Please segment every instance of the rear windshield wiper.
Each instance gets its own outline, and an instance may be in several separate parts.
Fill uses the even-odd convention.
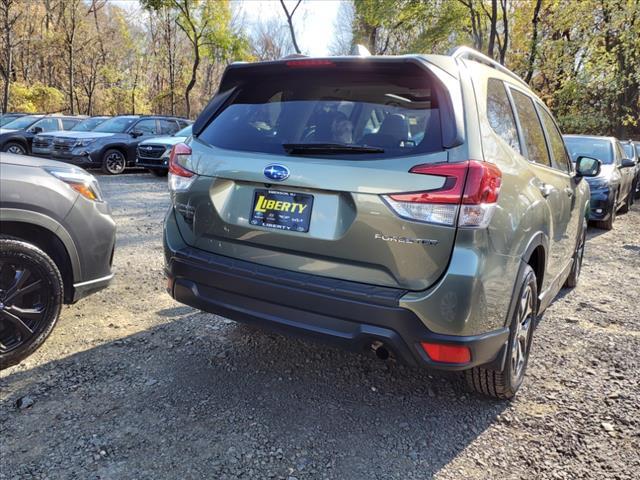
[[[287,143],[282,145],[287,154],[342,154],[340,153],[350,154],[384,153],[384,149],[378,147],[374,147],[355,145],[333,144],[316,143]]]

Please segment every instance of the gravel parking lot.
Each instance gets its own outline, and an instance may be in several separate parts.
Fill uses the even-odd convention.
[[[169,201],[165,181],[144,173],[99,178],[113,209],[119,230],[115,263],[116,279],[109,289],[64,309],[59,325],[44,346],[24,363],[0,373],[0,478],[99,479],[242,478],[306,479],[519,478],[633,478],[640,472],[640,204],[619,217],[612,232],[590,229],[583,275],[576,291],[563,291],[545,315],[535,338],[530,368],[523,388],[514,402],[495,402],[465,393],[461,385],[441,376],[260,331],[177,304],[165,293],[162,272],[161,222]]]

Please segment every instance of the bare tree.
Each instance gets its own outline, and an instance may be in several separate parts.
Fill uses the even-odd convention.
[[[295,50],[297,54],[302,53],[297,43],[295,31],[293,24],[293,17],[297,9],[302,2],[302,0],[298,0],[290,14],[284,1],[285,0],[280,0],[281,5],[285,13],[289,27],[292,42]]]
[[[272,17],[265,21],[258,23],[255,28],[252,37],[253,54],[260,60],[276,60],[292,52],[294,49],[287,27],[276,18]]]
[[[0,73],[2,74],[4,82],[3,89],[3,94],[2,113],[6,112],[8,108],[9,96],[9,90],[13,68],[13,51],[17,44],[13,34],[14,27],[20,16],[20,13],[13,11],[13,7],[17,4],[15,0],[0,0],[0,12],[2,16],[4,48],[4,60],[0,66]]]
[[[351,2],[342,2],[339,7],[336,19],[334,23],[334,29],[335,35],[330,46],[330,55],[347,55],[351,53],[353,40],[353,25],[355,17],[354,4]]]

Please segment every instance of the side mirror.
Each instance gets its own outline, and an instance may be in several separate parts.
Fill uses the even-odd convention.
[[[39,126],[35,126],[30,129],[30,131],[31,133],[38,134],[43,132],[43,128]]]
[[[130,133],[130,135],[134,138],[136,138],[144,135],[145,134],[141,131],[137,130],[132,130]]]
[[[601,161],[590,157],[584,156],[579,156],[576,161],[575,168],[577,177],[595,177],[599,175],[601,170]]]
[[[635,162],[631,159],[628,159],[626,158],[622,160],[621,167],[624,168],[634,167],[636,166]]]

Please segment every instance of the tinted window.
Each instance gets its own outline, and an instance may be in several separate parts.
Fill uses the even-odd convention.
[[[56,131],[60,130],[58,120],[57,118],[45,118],[33,124],[33,127],[41,127],[43,132],[47,132]]]
[[[635,145],[636,151],[638,156],[640,157],[640,143],[635,143]]]
[[[487,116],[490,124],[494,131],[501,137],[515,150],[521,154],[521,150],[515,120],[509,99],[504,85],[502,81],[495,79],[489,79],[487,89]]]
[[[160,133],[166,135],[172,135],[179,130],[179,126],[177,121],[173,120],[160,119]]]
[[[604,164],[613,164],[613,153],[611,143],[609,140],[600,138],[584,137],[565,137],[565,142],[573,163],[577,160],[578,156],[585,156],[598,159]]]
[[[544,108],[538,107],[538,110],[546,131],[553,156],[553,165],[554,167],[564,171],[571,171],[572,169],[571,163],[566,151],[563,139],[561,134],[551,116]]]
[[[625,143],[627,144],[623,144],[624,154],[625,152],[625,158],[633,159],[635,158],[633,145],[630,143]]]
[[[512,90],[513,97],[516,109],[522,130],[522,134],[527,148],[528,156],[529,160],[547,166],[551,166],[550,160],[543,131],[533,102],[528,96],[516,90]]]
[[[79,123],[80,123],[80,119],[62,119],[63,128],[64,130],[68,130],[70,129]]]
[[[97,132],[110,133],[122,133],[127,131],[136,121],[138,117],[117,117],[107,120],[96,127],[93,131]]]
[[[373,66],[365,71],[359,66],[342,65],[338,68],[280,69],[269,75],[248,74],[236,86],[237,92],[230,103],[199,135],[200,140],[221,148],[279,154],[284,153],[283,144],[310,144],[365,145],[384,149],[384,153],[359,155],[358,158],[400,156],[442,150],[438,102],[429,77],[423,70],[412,65]]]
[[[106,120],[105,118],[90,118],[80,122],[71,128],[71,130],[76,131],[91,131]]]
[[[157,134],[157,125],[155,119],[146,119],[140,121],[135,125],[134,130],[141,132],[144,134]]]
[[[42,117],[36,116],[23,116],[12,121],[6,124],[3,128],[10,129],[21,130],[27,128],[35,122]]]

